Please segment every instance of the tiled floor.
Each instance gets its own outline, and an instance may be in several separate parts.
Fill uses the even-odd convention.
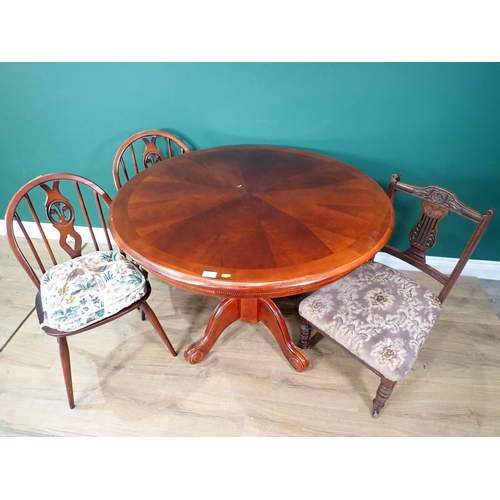
[[[499,318],[500,318],[500,280],[492,280],[480,279],[481,284],[486,293],[486,294]]]

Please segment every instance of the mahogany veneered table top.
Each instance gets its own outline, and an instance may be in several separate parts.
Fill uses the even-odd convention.
[[[334,281],[373,257],[389,239],[394,225],[394,212],[388,197],[378,184],[360,171],[333,158],[302,150],[267,146],[230,146],[196,151],[160,162],[136,175],[119,190],[112,204],[109,219],[111,231],[120,248],[151,273],[170,284],[196,292],[232,299],[233,315],[244,321],[265,321],[256,304],[271,298],[306,292]],[[190,362],[197,362],[208,353],[195,348],[196,354],[185,354]],[[304,363],[295,359],[289,362],[300,371]]]

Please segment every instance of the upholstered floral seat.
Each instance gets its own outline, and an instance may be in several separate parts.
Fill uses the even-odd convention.
[[[439,316],[441,303],[436,295],[398,271],[381,264],[370,261],[340,280],[315,292],[301,302],[299,309],[300,315],[325,334],[337,342],[389,380],[397,381],[403,378],[413,365],[432,327]]]
[[[47,326],[56,330],[67,332],[72,332],[102,320],[133,304],[146,293],[146,279],[139,269],[119,252],[111,251],[95,251],[82,256],[54,266],[43,275],[40,288],[41,306],[43,310],[43,320],[42,327]]]
[[[354,270],[338,281],[322,288],[304,299],[299,306],[301,321],[300,346],[305,349],[309,346],[312,326],[329,339],[343,347],[372,371],[381,378],[373,403],[372,416],[377,418],[389,399],[396,385],[411,369],[439,314],[443,304],[482,237],[494,214],[494,208],[482,213],[462,203],[454,193],[438,186],[421,187],[401,182],[401,174],[393,174],[387,192],[389,198],[393,203],[397,192],[420,199],[420,211],[416,210],[416,205],[406,205],[407,216],[418,215],[417,221],[410,230],[408,236],[409,247],[403,249],[387,244],[379,250],[394,259],[398,268],[398,262],[410,266],[431,278],[440,290],[438,296],[393,268],[371,261]],[[450,212],[467,219],[475,224],[475,228],[460,256],[449,274],[445,274],[427,262],[426,254],[436,243],[439,225]]]

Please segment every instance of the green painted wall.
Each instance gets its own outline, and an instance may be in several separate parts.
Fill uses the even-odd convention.
[[[340,159],[367,173],[385,188],[392,173],[401,172],[405,181],[419,185],[440,184],[455,192],[466,203],[482,211],[493,206],[500,210],[500,64],[493,63],[104,63],[1,63],[0,68],[0,164],[1,171],[0,219],[12,195],[23,183],[40,174],[55,171],[69,171],[85,175],[100,183],[113,197],[115,190],[111,175],[111,164],[117,148],[130,135],[146,128],[160,128],[176,132],[194,149],[234,144],[270,144],[304,148]],[[500,260],[500,216],[499,212],[474,255],[475,259]],[[442,232],[442,240],[452,248],[436,247],[433,255],[456,257],[468,226],[454,221],[452,228]],[[398,224],[394,237],[397,242],[406,237]]]

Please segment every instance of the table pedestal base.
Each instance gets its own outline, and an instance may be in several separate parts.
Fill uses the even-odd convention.
[[[251,298],[247,299],[227,298],[218,305],[212,315],[203,337],[188,347],[184,353],[185,359],[192,364],[200,362],[208,353],[221,334],[227,327],[238,319],[245,322],[254,322],[262,321],[274,336],[287,360],[296,371],[303,372],[309,365],[307,358],[296,348],[292,342],[284,319],[279,309],[272,300],[264,298]]]

